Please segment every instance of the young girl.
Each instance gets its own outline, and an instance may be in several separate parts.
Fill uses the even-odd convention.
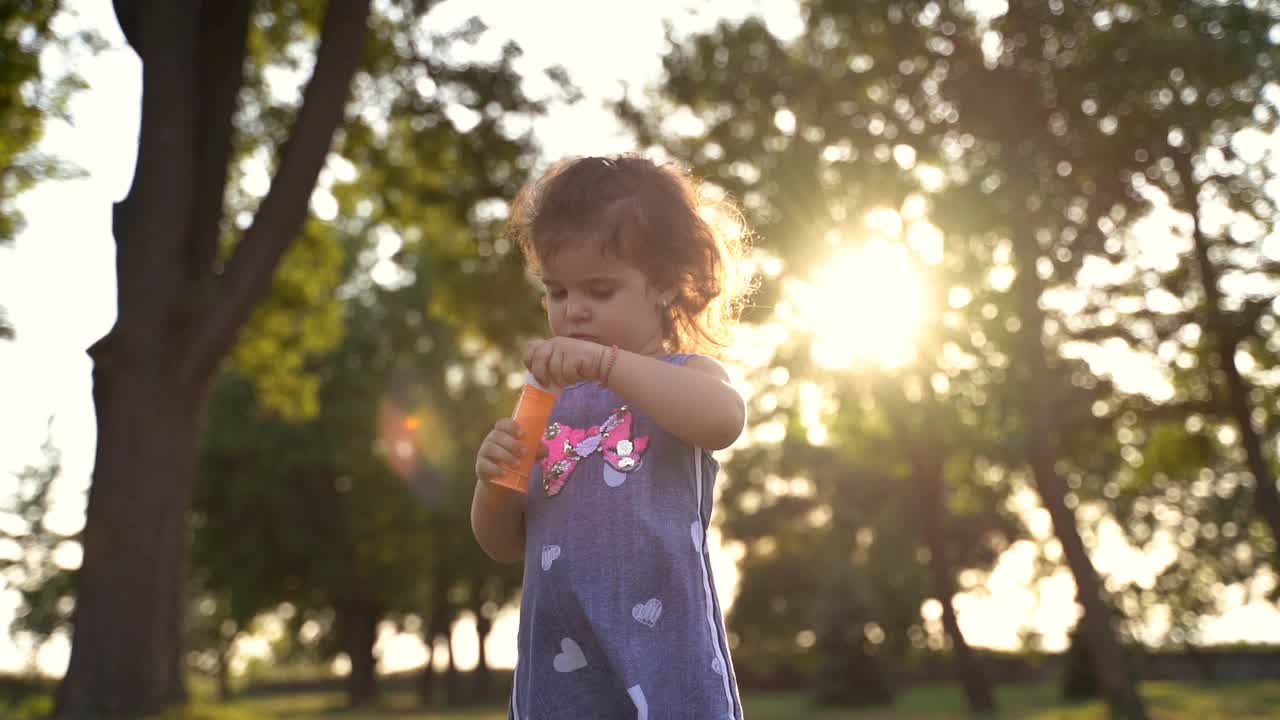
[[[697,189],[684,173],[641,157],[583,158],[562,163],[519,193],[509,225],[532,271],[541,276],[552,338],[530,342],[522,360],[541,385],[561,388],[526,496],[491,482],[520,455],[518,425],[501,418],[478,450],[472,516],[473,533],[484,550],[498,562],[524,561],[523,593],[510,717],[516,720],[646,718],[741,720],[742,713],[706,543],[717,464],[710,452],[730,446],[744,429],[745,406],[722,367],[707,356],[690,352],[719,347],[746,290],[736,271],[744,244],[719,233],[701,217]]]

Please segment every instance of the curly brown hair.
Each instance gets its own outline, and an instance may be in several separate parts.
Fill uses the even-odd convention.
[[[749,249],[749,238],[740,213],[730,202],[706,198],[700,185],[687,171],[669,162],[659,163],[641,155],[627,154],[614,156],[573,158],[556,163],[543,175],[527,184],[514,198],[506,235],[520,247],[529,271],[540,277],[544,264],[563,248],[581,242],[599,243],[603,252],[635,263],[653,286],[677,291],[673,300],[666,306],[663,322],[665,350],[715,354],[725,346],[753,284],[741,261]],[[704,217],[704,213],[721,216],[717,219]]]

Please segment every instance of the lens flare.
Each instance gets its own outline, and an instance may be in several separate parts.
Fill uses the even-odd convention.
[[[873,239],[857,247],[842,250],[808,282],[797,281],[789,287],[790,323],[793,329],[813,334],[812,356],[819,365],[828,369],[847,369],[858,365],[875,364],[887,369],[899,368],[913,360],[923,318],[926,284],[907,249],[899,243]]]

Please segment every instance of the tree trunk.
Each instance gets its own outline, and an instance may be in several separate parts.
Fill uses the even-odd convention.
[[[442,637],[448,642],[452,609],[447,601],[447,588],[451,586],[451,580],[447,577],[437,579],[437,588],[433,601],[433,607],[424,637],[430,653],[434,657],[436,640]],[[458,699],[451,646],[448,646],[448,668],[444,680],[445,703],[453,703]],[[420,684],[420,695],[424,704],[428,702],[435,682],[433,662],[429,660]]]
[[[59,687],[56,714],[60,718],[136,716],[158,712],[167,704],[185,702],[183,633],[188,515],[201,417],[208,385],[256,303],[268,292],[279,260],[301,227],[315,182],[342,117],[350,83],[363,49],[370,0],[328,3],[312,78],[270,189],[221,273],[215,269],[236,98],[242,86],[249,0],[198,3],[191,0],[114,0],[113,5],[126,40],[142,60],[142,109],[133,185],[113,213],[117,278],[117,319],[109,334],[92,347],[98,442],[86,516],[68,672]]]
[[[814,599],[814,618],[817,640],[813,648],[815,663],[813,678],[813,694],[816,705],[836,705],[848,707],[865,707],[892,704],[893,689],[881,662],[882,655],[876,654],[863,629],[870,618],[860,589],[866,586],[864,581],[851,567],[848,560],[853,549],[853,532],[836,530],[845,539],[824,549],[825,558],[815,557],[815,568],[820,571],[821,580]],[[832,528],[844,528],[848,525],[837,515],[833,520]]]
[[[477,637],[478,643],[478,663],[474,672],[475,682],[475,697],[482,702],[488,700],[492,687],[492,676],[487,663],[487,655],[485,645],[486,640],[492,628],[492,620],[484,615],[480,608],[475,608]]]
[[[1065,701],[1075,703],[1098,698],[1100,685],[1096,666],[1084,635],[1083,628],[1088,626],[1086,621],[1083,617],[1077,627],[1070,633],[1068,650],[1064,653],[1065,667],[1062,673],[1062,696]]]
[[[1218,679],[1216,669],[1215,656],[1203,651],[1197,643],[1189,641],[1184,644],[1187,656],[1192,660],[1198,672],[1200,681],[1207,684],[1216,683]]]
[[[417,688],[420,702],[423,706],[430,705],[432,699],[434,683],[434,670],[433,666],[434,652],[434,635],[428,630],[423,637],[423,641],[426,648],[427,658],[420,675]]]
[[[1231,417],[1240,433],[1250,473],[1254,476],[1255,508],[1269,525],[1277,547],[1280,548],[1280,493],[1276,486],[1276,480],[1264,452],[1260,435],[1253,423],[1249,384],[1240,372],[1235,357],[1241,336],[1248,328],[1234,328],[1222,310],[1222,295],[1218,283],[1218,272],[1209,254],[1209,241],[1202,230],[1200,205],[1189,153],[1175,153],[1175,163],[1185,194],[1186,209],[1192,217],[1194,252],[1201,288],[1204,293],[1204,318],[1209,342],[1215,343],[1215,353],[1226,380],[1226,401]]]
[[[377,628],[381,614],[368,602],[354,601],[336,608],[339,638],[342,648],[350,660],[351,668],[347,683],[348,700],[351,707],[358,707],[372,702],[377,697],[377,662],[373,652],[377,639]]]
[[[130,716],[162,711],[166,705],[186,702],[183,672],[183,621],[188,540],[187,519],[204,388],[182,387],[160,374],[160,354],[149,360],[139,347],[125,357],[96,355],[93,393],[99,432],[83,537],[84,558],[79,575],[72,634],[73,650],[67,672],[58,694],[58,717]],[[158,342],[144,341],[150,351],[164,353]]]
[[[455,654],[452,642],[451,627],[444,635],[448,657],[448,662],[445,677],[446,699],[449,704],[456,704],[464,700],[464,692],[459,671],[456,664]]]
[[[217,667],[217,679],[218,696],[221,702],[228,702],[232,700],[233,696],[230,677],[230,663],[235,636],[224,640],[218,650]]]
[[[993,713],[997,706],[989,682],[977,658],[968,644],[959,626],[953,603],[956,592],[954,571],[949,556],[945,523],[946,513],[946,491],[942,465],[943,447],[936,442],[917,446],[916,460],[914,471],[926,543],[930,553],[930,567],[934,591],[942,606],[944,628],[951,641],[955,668],[965,692],[970,709],[976,713]]]
[[[933,426],[931,419],[939,416],[936,396],[930,391],[925,397],[918,422],[913,422],[903,413],[893,412],[892,408],[905,401],[905,396],[886,400],[885,407],[890,409],[888,416],[896,433],[910,444],[912,461],[912,480],[916,493],[916,502],[921,520],[923,540],[930,553],[930,571],[934,592],[942,605],[944,629],[951,641],[956,673],[961,683],[971,710],[976,713],[987,714],[994,712],[996,703],[989,681],[982,669],[980,662],[969,646],[959,626],[953,603],[956,592],[954,571],[948,550],[947,519],[947,490],[943,473],[944,460],[948,451],[945,440],[935,434],[925,435],[921,429]],[[924,372],[914,374],[914,379],[924,387],[929,385]]]
[[[434,601],[434,609],[431,613],[424,635],[424,639],[429,655],[427,664],[420,682],[419,691],[421,700],[425,704],[430,701],[435,681],[433,662],[436,640],[443,636],[447,637],[449,628],[450,611],[446,599],[444,588],[448,588],[448,582],[441,581],[437,585],[438,589]],[[445,692],[447,702],[453,702],[457,696],[450,694],[451,690],[446,676]],[[450,666],[452,666],[452,658],[450,653]]]
[[[1052,404],[1058,393],[1052,385],[1043,338],[1045,317],[1039,303],[1043,288],[1037,270],[1038,246],[1030,229],[1034,224],[1029,218],[1021,217],[1013,225],[1016,266],[1014,288],[1018,302],[1020,327],[1017,333],[1025,365],[1024,406],[1027,417],[1027,454],[1039,496],[1052,521],[1052,525],[1076,584],[1078,600],[1084,608],[1083,630],[1101,687],[1113,717],[1128,720],[1146,719],[1145,708],[1111,624],[1111,609],[1104,599],[1102,585],[1081,538],[1074,515],[1065,502],[1067,488],[1056,467],[1058,457],[1057,432]]]

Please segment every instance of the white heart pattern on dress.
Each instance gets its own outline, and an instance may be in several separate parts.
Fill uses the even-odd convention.
[[[700,520],[696,520],[690,525],[691,538],[696,551],[700,554],[703,552],[704,538],[701,522]]]
[[[633,618],[639,622],[651,628],[655,626],[662,613],[662,604],[660,600],[656,598],[652,598],[642,604],[636,604],[633,608]]]
[[[725,675],[725,669],[723,661],[719,657],[712,659],[712,669],[716,674],[721,675]]]
[[[541,564],[544,571],[549,571],[555,560],[561,556],[561,548],[557,545],[544,545],[542,549]]]
[[[555,656],[553,660],[553,667],[557,672],[566,673],[573,672],[587,666],[585,655],[579,645],[573,639],[565,637],[561,642],[561,653]]]
[[[606,485],[612,488],[616,488],[621,486],[627,481],[627,475],[614,469],[606,463],[604,467],[603,477]]]

